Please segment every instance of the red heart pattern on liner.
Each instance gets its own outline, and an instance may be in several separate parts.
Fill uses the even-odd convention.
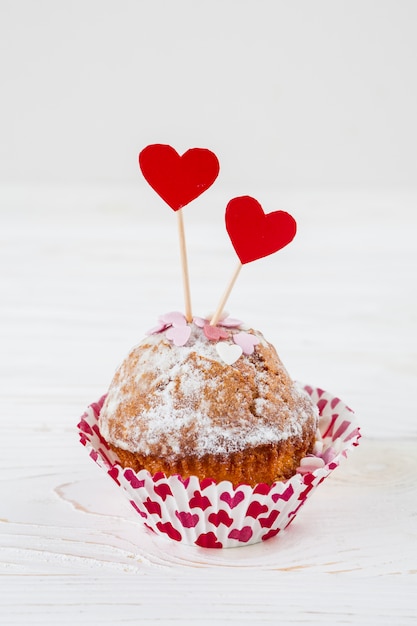
[[[221,509],[216,513],[211,513],[208,518],[208,522],[216,526],[217,527],[221,524],[223,524],[228,527],[230,527],[233,523],[233,518],[232,518],[228,515],[226,511],[225,511]]]
[[[243,492],[242,491],[238,491],[232,496],[226,492],[221,494],[219,499],[227,503],[231,509],[235,508],[238,505],[244,500],[245,496]]]
[[[149,530],[175,541],[207,548],[222,548],[246,545],[268,540],[280,533],[293,521],[297,513],[314,491],[347,455],[351,448],[358,445],[360,433],[352,411],[339,399],[320,389],[307,386],[305,388],[316,404],[320,404],[321,416],[319,427],[321,434],[317,441],[322,445],[321,459],[325,459],[329,449],[337,450],[329,462],[306,473],[297,473],[286,481],[268,485],[261,483],[255,486],[240,485],[235,488],[228,480],[218,483],[210,479],[199,480],[195,475],[184,479],[177,475],[166,477],[162,472],[152,475],[144,469],[137,473],[130,469],[121,467],[115,455],[101,436],[98,427],[98,418],[105,397],[88,407],[78,425],[81,443],[89,449],[91,458],[112,478],[118,487],[122,487],[138,516]]]
[[[199,520],[199,518],[198,514],[192,514],[188,512],[180,512],[176,511],[175,513],[184,528],[192,528],[196,526]]]
[[[282,211],[277,211],[265,214],[261,205],[257,200],[249,196],[242,196],[231,199],[226,208],[225,218],[226,228],[234,248],[242,264],[248,263],[273,254],[287,245],[292,241],[296,233],[296,221],[289,213]]]
[[[188,204],[199,196],[211,186],[219,174],[219,163],[215,154],[206,148],[192,148],[186,151],[183,155],[179,155],[175,149],[168,145],[162,144],[153,144],[144,148],[139,155],[139,165],[145,179],[154,190],[173,210],[177,211]]]
[[[260,514],[265,513],[268,511],[268,507],[265,505],[261,505],[258,501],[254,500],[249,506],[245,516],[249,517],[258,518]]]

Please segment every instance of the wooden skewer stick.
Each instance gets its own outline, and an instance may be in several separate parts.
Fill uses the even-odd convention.
[[[231,280],[226,289],[219,304],[217,309],[212,318],[210,322],[210,326],[215,326],[219,320],[223,311],[229,296],[236,281],[240,271],[243,265],[239,262],[238,266],[236,268]]]
[[[192,313],[189,279],[187,256],[185,238],[184,224],[182,212],[180,208],[176,213],[180,246],[180,250],[182,270],[182,275],[185,305],[185,315],[187,322],[191,322],[193,318]]]

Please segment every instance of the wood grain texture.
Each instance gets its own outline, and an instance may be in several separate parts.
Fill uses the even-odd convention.
[[[284,534],[264,544],[222,551],[208,551],[171,543],[149,533],[116,487],[92,462],[78,441],[75,425],[84,408],[103,394],[119,361],[164,311],[183,308],[179,256],[172,213],[142,190],[16,190],[0,188],[0,377],[1,465],[0,482],[0,624],[112,624],[287,623],[298,624],[415,624],[417,617],[415,590],[417,567],[417,439],[415,402],[417,301],[414,285],[416,258],[417,195],[413,193],[378,194],[280,193],[273,190],[258,198],[267,210],[283,208],[295,215],[301,227],[294,243],[278,255],[244,267],[227,304],[231,314],[252,322],[276,345],[292,376],[340,395],[357,413],[364,435],[361,444],[323,485]],[[230,195],[224,190],[184,212],[194,312],[204,314],[213,311],[237,259],[224,231],[223,212]]]

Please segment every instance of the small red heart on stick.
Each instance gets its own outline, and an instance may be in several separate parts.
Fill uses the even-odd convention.
[[[240,271],[243,265],[274,253],[281,249],[291,242],[296,233],[296,222],[291,215],[283,211],[278,211],[266,214],[257,200],[249,196],[242,196],[231,199],[226,208],[225,218],[227,231],[240,261],[210,322],[210,326],[215,326],[221,317],[222,312]]]
[[[283,211],[277,211],[265,214],[259,202],[250,196],[242,196],[231,199],[227,206],[225,218],[226,222],[226,228],[234,248],[242,264],[245,264],[277,252],[291,242],[296,233],[296,222],[291,215]]]
[[[139,155],[139,163],[143,176],[154,190],[173,210],[177,211],[199,196],[212,185],[219,173],[219,163],[215,154],[206,148],[191,148],[182,155],[178,154],[175,149],[168,145],[162,144],[152,144],[143,149]]]

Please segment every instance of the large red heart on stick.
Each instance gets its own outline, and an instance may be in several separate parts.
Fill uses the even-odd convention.
[[[248,263],[276,252],[291,242],[296,233],[296,222],[291,215],[283,211],[278,211],[265,214],[259,202],[250,196],[235,197],[227,204],[225,218],[227,231],[236,252],[242,264]]]
[[[143,175],[149,184],[164,201],[175,211],[180,209],[199,196],[213,184],[219,172],[219,163],[215,154],[208,149],[200,148],[193,148],[186,151],[183,155],[179,155],[172,146],[161,144],[152,144],[143,149],[139,155],[139,164]]]

